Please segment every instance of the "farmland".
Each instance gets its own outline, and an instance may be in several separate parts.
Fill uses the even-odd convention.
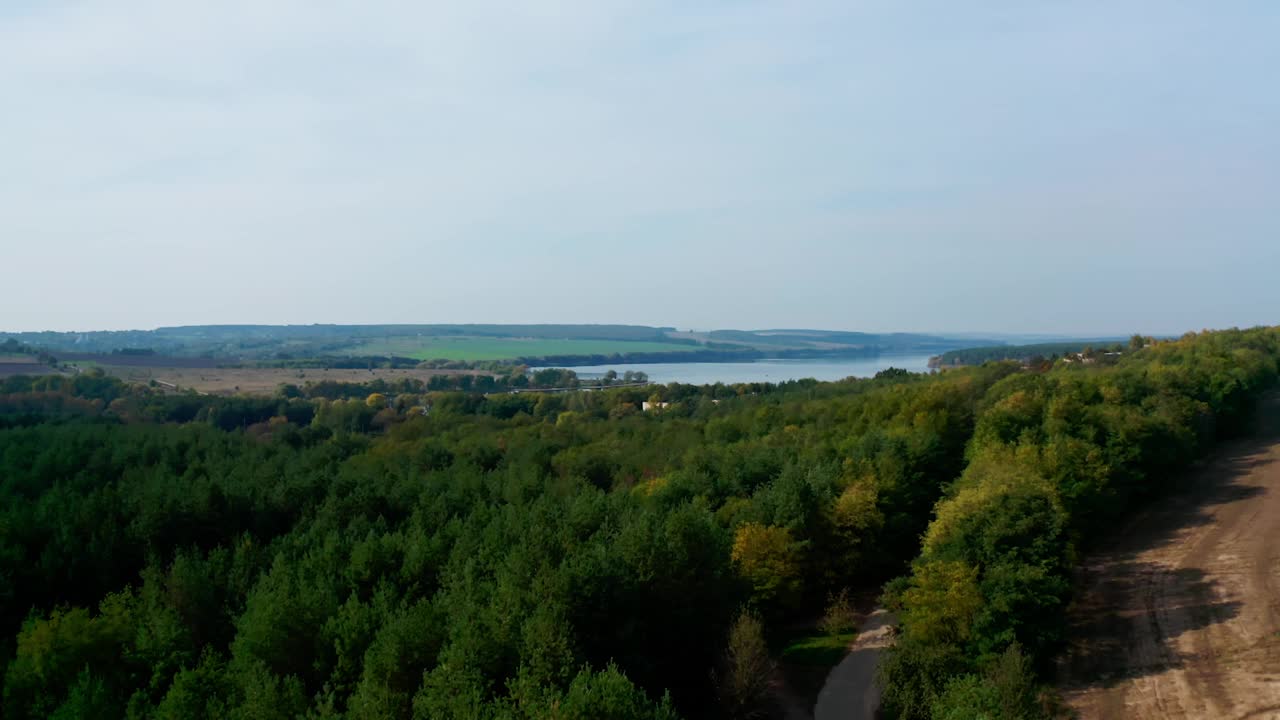
[[[389,382],[402,379],[429,380],[432,376],[463,373],[474,374],[469,371],[376,368],[370,369],[224,368],[154,367],[112,365],[97,365],[107,374],[132,383],[148,384],[153,380],[166,387],[173,386],[181,390],[189,389],[212,395],[268,395],[273,393],[283,384],[303,385],[309,382],[332,381],[352,383],[366,383],[379,379]]]
[[[15,375],[36,375],[54,372],[51,368],[41,363],[32,355],[20,354],[9,355],[0,353],[0,378]]]
[[[394,356],[428,360],[485,361],[565,355],[607,355],[649,352],[686,352],[698,349],[696,345],[662,342],[601,339],[573,339],[461,336],[396,336],[360,342],[338,349],[338,353],[356,356]]]
[[[124,331],[0,333],[0,344],[8,341],[67,360],[90,359],[89,355],[113,355],[112,364],[186,367],[257,363],[332,366],[357,358],[372,357],[376,363],[411,365],[415,361],[486,362],[524,362],[528,364],[590,365],[619,360],[634,362],[742,362],[770,358],[865,357],[880,354],[938,353],[965,347],[995,344],[999,341],[898,333],[880,334],[814,330],[724,330],[689,332],[667,327],[620,325],[299,325],[191,326]]]

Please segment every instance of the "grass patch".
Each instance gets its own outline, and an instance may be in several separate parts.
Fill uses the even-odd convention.
[[[404,336],[353,344],[339,351],[359,355],[401,356],[424,360],[436,359],[470,361],[504,360],[522,357],[542,357],[556,355],[606,355],[642,352],[686,352],[698,349],[697,346],[664,342],[569,339],[428,336]]]
[[[847,653],[850,645],[856,636],[855,632],[832,634],[817,632],[794,638],[783,647],[779,655],[781,662],[793,665],[830,668],[839,663]]]
[[[849,647],[856,636],[856,632],[828,633],[812,626],[794,628],[774,638],[774,656],[791,692],[806,702],[811,709],[832,668],[846,656]]]

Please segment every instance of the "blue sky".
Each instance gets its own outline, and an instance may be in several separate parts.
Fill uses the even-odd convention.
[[[101,0],[0,3],[0,266],[6,288],[0,330],[100,329],[212,323],[411,322],[628,322],[696,328],[809,326],[836,329],[1077,333],[1169,332],[1280,321],[1280,41],[1280,3],[1132,1],[832,2],[683,1],[503,3]]]

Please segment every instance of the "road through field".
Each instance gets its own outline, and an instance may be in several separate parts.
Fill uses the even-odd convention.
[[[1280,397],[1273,395],[1263,400],[1258,433],[1223,446],[1209,463],[1189,476],[1186,488],[1161,501],[1130,524],[1107,551],[1086,561],[1081,594],[1071,614],[1070,646],[1061,667],[1065,700],[1084,718],[1148,719],[1280,718]]]

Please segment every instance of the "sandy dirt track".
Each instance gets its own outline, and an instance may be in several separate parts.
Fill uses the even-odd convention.
[[[1280,718],[1280,396],[1272,394],[1262,402],[1258,431],[1253,436],[1224,445],[1204,467],[1191,473],[1182,488],[1135,519],[1106,551],[1087,560],[1083,573],[1081,594],[1071,613],[1070,646],[1061,666],[1063,695],[1080,718],[1153,719]]]
[[[867,618],[846,657],[831,672],[817,699],[814,715],[815,720],[874,720],[879,707],[880,691],[876,681],[876,673],[881,652],[892,643],[891,629],[896,621],[885,609],[876,609]]]

